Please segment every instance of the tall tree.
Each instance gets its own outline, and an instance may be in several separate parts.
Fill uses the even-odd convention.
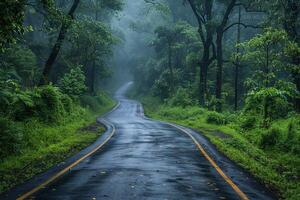
[[[284,1],[283,6],[284,10],[283,25],[291,41],[295,42],[298,46],[299,49],[300,47],[300,37],[299,28],[300,6],[300,2],[297,0],[286,0],[288,1]],[[300,92],[300,57],[299,53],[295,53],[297,54],[292,55],[292,64],[296,66],[294,70],[292,71],[292,75],[294,79],[294,82],[297,88],[298,92]],[[298,112],[300,112],[300,97],[297,97],[295,101],[295,105]]]
[[[73,19],[74,19],[74,14],[80,2],[80,0],[74,0],[72,5],[67,15],[65,20],[64,18],[60,29],[59,34],[54,45],[50,54],[45,64],[40,81],[40,85],[43,85],[49,83],[49,77],[56,59],[59,53],[62,46],[64,40],[66,36],[67,31],[71,24]]]
[[[25,4],[25,0],[17,0],[13,1],[9,0],[1,0],[0,5],[0,36],[0,50],[3,51],[6,46],[11,43],[16,41],[16,36],[23,33],[24,31],[23,23],[24,15]]]
[[[225,30],[229,20],[229,17],[233,10],[236,5],[237,0],[230,0],[227,4],[226,6],[225,13],[222,18],[221,22],[217,25],[216,32],[216,52],[217,64],[216,83],[216,92],[217,104],[216,108],[218,112],[222,110],[222,105],[221,101],[222,97],[222,89],[223,69],[223,39]]]
[[[265,12],[268,13],[273,26],[277,26],[281,24],[287,33],[290,40],[296,45],[298,50],[300,47],[300,35],[299,31],[300,17],[300,0],[283,0],[285,1],[277,0],[255,0],[254,4],[255,3],[264,7]],[[290,64],[294,65],[293,69],[290,71],[294,80],[294,84],[295,84],[299,94],[300,92],[300,54],[295,52],[291,56]],[[297,111],[300,112],[300,97],[295,97],[295,106]]]
[[[176,33],[173,29],[166,27],[160,27],[155,30],[158,39],[155,43],[158,48],[156,48],[159,53],[163,48],[163,50],[166,50],[167,54],[167,59],[168,67],[170,74],[170,82],[169,84],[171,92],[175,91],[174,90],[174,75],[173,62],[172,64],[173,58],[173,50],[175,41]],[[161,50],[160,48],[162,47],[162,49]]]
[[[207,91],[207,75],[209,66],[213,61],[215,58],[215,52],[213,42],[213,37],[215,30],[213,26],[212,27],[213,22],[213,18],[212,13],[213,8],[214,0],[208,0],[200,1],[192,0],[188,0],[189,5],[190,5],[197,20],[198,24],[198,32],[200,36],[203,45],[202,56],[200,63],[200,70],[199,93],[199,101],[200,105],[204,106],[205,104],[205,98]]]
[[[234,66],[235,64],[234,87],[235,92],[234,97],[234,108],[236,112],[238,109],[239,91],[239,83],[240,65],[240,57],[239,59],[238,55],[235,61]],[[238,45],[241,41],[241,24],[240,26],[241,20],[241,6],[239,6],[238,17],[237,37],[236,42],[237,45],[236,50],[237,55],[240,53],[240,49]]]

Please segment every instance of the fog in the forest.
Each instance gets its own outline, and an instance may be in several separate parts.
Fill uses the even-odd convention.
[[[153,49],[151,44],[154,39],[154,31],[159,25],[163,25],[167,20],[164,15],[155,10],[152,4],[148,4],[143,0],[126,0],[122,11],[116,14],[113,18],[111,23],[111,27],[115,35],[120,39],[119,43],[115,46],[112,59],[112,65],[114,69],[114,72],[111,78],[108,79],[108,88],[117,88],[124,83],[133,80],[131,69],[133,65],[137,65],[137,62],[140,62],[148,56],[153,55]]]

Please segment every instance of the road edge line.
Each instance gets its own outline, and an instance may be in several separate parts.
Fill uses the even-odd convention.
[[[93,154],[105,145],[114,135],[116,130],[114,125],[106,120],[102,119],[105,123],[112,127],[112,130],[109,136],[105,139],[103,143],[100,144],[93,149],[88,153],[83,156],[72,163],[65,168],[61,170],[54,175],[28,192],[27,192],[19,197],[18,196],[17,200],[24,200],[40,190],[44,188],[48,185],[53,182],[60,177],[77,165],[82,161]],[[115,110],[120,106],[120,101],[114,108],[107,113],[102,116],[105,116],[109,114]]]
[[[243,200],[249,200],[249,199],[245,193],[229,178],[217,164],[209,155],[202,146],[196,139],[194,136],[184,129],[179,126],[169,123],[165,122],[165,123],[170,125],[170,126],[174,127],[179,130],[188,135],[193,141],[196,145],[198,149],[203,155],[210,163],[222,177],[232,188],[240,197]]]

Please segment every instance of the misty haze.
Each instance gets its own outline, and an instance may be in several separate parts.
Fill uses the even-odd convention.
[[[43,200],[97,200],[101,199],[122,200],[197,200],[272,200],[279,199],[300,200],[300,9],[300,0],[94,0],[0,0],[0,200],[38,199]]]

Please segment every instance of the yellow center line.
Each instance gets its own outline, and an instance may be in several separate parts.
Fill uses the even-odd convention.
[[[51,183],[77,165],[82,161],[97,151],[101,148],[112,138],[115,133],[115,128],[113,124],[109,123],[105,120],[107,123],[111,125],[113,129],[111,133],[107,139],[101,144],[99,145],[87,154],[82,157],[50,178],[41,184],[30,191],[17,198],[17,200],[23,200],[29,197],[38,191],[44,188]],[[197,147],[204,156],[216,170],[224,179],[233,189],[241,198],[243,200],[249,200],[245,193],[244,194],[235,183],[226,175],[216,163],[208,154],[196,139],[190,133],[178,126],[168,123],[170,125],[180,130],[189,136],[193,141],[196,145]],[[111,112],[115,110],[120,104],[118,104]]]
[[[189,136],[193,141],[196,145],[197,147],[204,156],[216,170],[223,178],[233,189],[240,197],[243,200],[249,200],[249,199],[243,191],[228,177],[216,163],[208,154],[200,144],[195,138],[194,136],[184,129],[178,126],[174,125],[170,123],[166,123],[180,130]]]
[[[85,155],[68,166],[54,175],[44,182],[39,185],[33,189],[17,198],[17,200],[23,200],[29,197],[40,190],[44,188],[51,183],[63,175],[77,165],[82,161],[88,157],[90,156],[101,148],[112,138],[115,133],[115,126],[105,120],[104,121],[112,127],[112,131],[107,139],[101,144],[96,147],[91,151]],[[110,113],[115,110],[119,107],[120,103],[119,103],[115,106],[116,107],[109,112]]]

